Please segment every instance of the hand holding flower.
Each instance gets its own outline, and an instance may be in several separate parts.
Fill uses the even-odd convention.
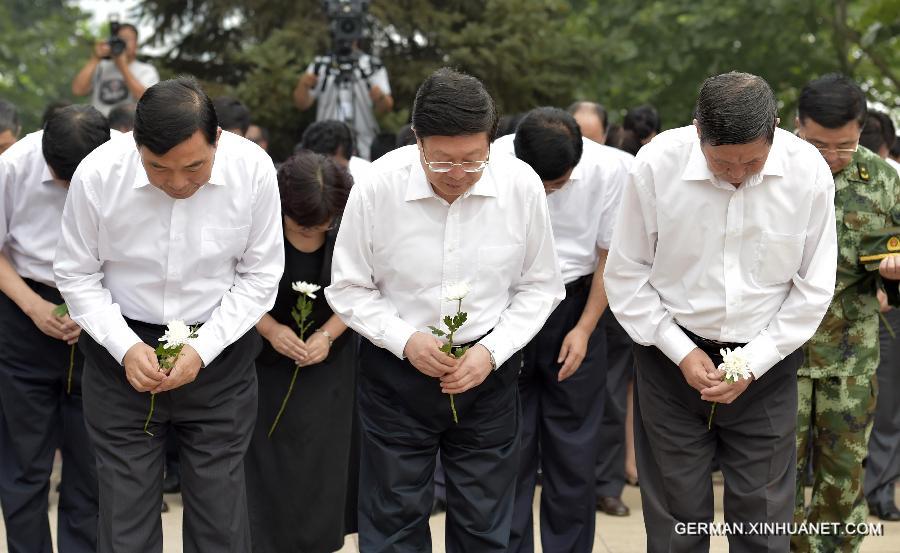
[[[123,361],[127,380],[137,392],[148,392],[155,388],[165,378],[165,374],[160,369],[154,348],[142,342],[132,345],[124,356]]]
[[[275,351],[291,359],[297,363],[302,363],[307,354],[307,346],[305,342],[299,338],[291,327],[275,322],[272,318],[273,324],[264,337],[271,345]],[[270,314],[266,316],[271,318]]]
[[[441,377],[442,392],[449,394],[460,394],[482,384],[492,370],[491,358],[490,353],[485,347],[479,344],[474,347],[468,349],[459,360],[459,365],[451,372]]]
[[[746,351],[741,346],[733,349],[727,348],[720,350],[723,362],[718,367],[722,383],[710,388],[701,391],[701,399],[713,402],[708,422],[708,429],[711,429],[717,403],[729,404],[743,392],[754,378],[749,369],[750,361]]]
[[[315,332],[305,341],[306,351],[300,362],[300,366],[307,366],[319,363],[326,359],[330,351],[331,344],[328,338],[320,332]]]
[[[717,376],[716,368],[711,359],[705,352],[698,348],[695,348],[682,360],[679,366],[687,383],[693,388],[702,393],[705,389],[714,387],[721,383],[721,376]]]
[[[198,353],[189,344],[185,344],[176,360],[172,369],[165,377],[152,391],[152,393],[158,393],[172,390],[193,382],[196,378],[202,366],[202,361]]]
[[[444,346],[443,342],[437,338],[421,332],[416,332],[409,339],[404,350],[404,355],[417,370],[430,377],[439,378],[456,369],[460,361],[439,349]]]

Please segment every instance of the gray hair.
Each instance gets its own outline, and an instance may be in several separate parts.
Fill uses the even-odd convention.
[[[764,137],[769,144],[773,140],[777,116],[777,103],[773,92],[768,83],[759,76],[738,72],[730,72],[705,79],[696,102],[694,115],[699,127],[701,141],[710,145],[745,144]]]

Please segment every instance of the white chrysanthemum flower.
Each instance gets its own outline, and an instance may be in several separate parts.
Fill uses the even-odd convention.
[[[460,301],[466,297],[471,290],[471,287],[468,281],[464,281],[454,284],[450,284],[447,286],[445,300],[448,301]]]
[[[316,299],[315,293],[321,289],[321,286],[306,282],[302,281],[297,281],[292,284],[292,289],[297,292],[306,296],[312,299]]]
[[[749,360],[740,346],[734,350],[728,348],[720,350],[724,362],[718,367],[725,372],[724,380],[734,383],[741,379],[748,379],[752,376],[749,370]]]
[[[165,348],[171,348],[186,344],[191,337],[192,333],[192,329],[181,320],[173,320],[168,323],[165,334],[158,340],[164,343]]]

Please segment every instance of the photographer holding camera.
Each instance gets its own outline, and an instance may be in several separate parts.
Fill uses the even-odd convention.
[[[159,82],[159,76],[157,71],[152,65],[136,60],[138,33],[136,27],[130,24],[110,21],[110,39],[95,43],[90,59],[73,79],[72,86],[72,93],[79,96],[91,95],[91,104],[103,114],[108,115],[111,109],[117,105],[128,102],[135,103],[143,94],[147,88]]]
[[[318,100],[316,121],[335,120],[347,123],[354,132],[356,147],[354,154],[366,160],[370,159],[370,146],[379,129],[375,115],[390,112],[394,103],[386,70],[378,59],[363,52],[359,47],[369,3],[365,0],[324,0],[323,5],[330,23],[332,40],[332,53],[317,57],[300,78],[293,94],[294,103],[301,110],[306,111]]]

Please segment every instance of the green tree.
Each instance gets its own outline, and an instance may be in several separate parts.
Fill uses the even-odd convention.
[[[92,39],[87,22],[87,14],[63,0],[4,0],[0,5],[0,85],[0,96],[16,104],[20,111],[23,123],[23,132],[30,132],[39,128],[42,113],[47,104],[56,100],[73,100],[70,87],[72,79],[87,57]]]
[[[666,127],[688,124],[699,85],[708,76],[737,69],[766,77],[781,102],[783,125],[792,126],[799,91],[806,82],[827,72],[842,71],[861,83],[871,98],[896,109],[900,108],[898,91],[900,3],[895,0],[858,0],[849,4],[846,0],[770,0],[762,3],[757,0],[682,0],[615,2],[593,0],[579,2],[569,30],[574,34],[587,35],[598,51],[599,65],[586,77],[580,94],[608,103],[623,112],[625,108],[649,101],[660,110]]]
[[[582,71],[592,52],[584,38],[568,36],[565,29],[572,14],[569,2],[558,0],[396,0],[371,3],[371,41],[389,72],[396,110],[382,120],[383,127],[393,131],[406,122],[418,83],[433,70],[446,64],[480,76],[494,95],[501,112],[511,113],[526,110],[536,105],[567,103],[582,77]],[[327,21],[319,0],[196,0],[186,4],[178,0],[147,0],[140,8],[158,31],[153,40],[173,45],[160,61],[173,72],[190,72],[221,90],[228,90],[248,104],[257,119],[272,130],[276,144],[281,146],[275,157],[283,156],[314,114],[296,112],[290,97],[299,75],[316,55],[328,51],[330,44]]]

